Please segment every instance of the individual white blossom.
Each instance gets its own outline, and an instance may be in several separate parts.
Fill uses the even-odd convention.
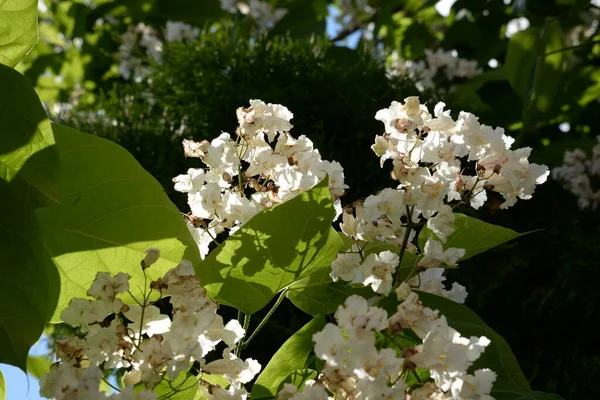
[[[458,260],[465,255],[465,249],[453,248],[443,249],[442,243],[429,236],[425,244],[423,252],[423,258],[419,261],[418,265],[424,268],[432,268],[444,265],[451,267],[456,266]]]

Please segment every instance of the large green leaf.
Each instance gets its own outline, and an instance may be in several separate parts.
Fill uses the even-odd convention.
[[[24,203],[7,182],[0,179],[0,305],[0,362],[14,365],[25,371],[28,353],[31,346],[38,340],[51,316],[56,305],[60,285],[56,268],[51,262],[43,244],[39,227],[32,210]]]
[[[38,40],[37,14],[38,0],[0,0],[0,64],[8,65],[10,67],[14,67],[34,46]]]
[[[553,101],[560,87],[560,81],[564,67],[563,60],[564,52],[555,52],[563,47],[563,34],[558,21],[549,19],[543,26],[532,26],[525,30],[514,34],[510,39],[504,69],[511,86],[530,108],[542,112],[549,112]]]
[[[487,223],[475,218],[470,217],[463,214],[455,213],[455,220],[454,224],[455,232],[450,235],[445,243],[444,248],[462,248],[466,250],[465,256],[460,259],[462,260],[467,259],[528,233],[519,233],[510,229]],[[420,249],[423,249],[427,239],[433,235],[436,238],[435,234],[425,226],[419,235],[418,241]]]
[[[199,388],[198,378],[186,372],[179,375],[176,379],[172,381],[162,380],[153,390],[159,398],[167,398],[171,400],[187,400],[204,399]],[[174,392],[173,387],[178,390]]]
[[[504,399],[495,392],[508,391],[530,391],[529,383],[521,370],[517,360],[509,346],[503,338],[483,322],[475,313],[465,306],[445,298],[424,292],[419,292],[420,300],[428,307],[438,311],[446,317],[449,325],[466,337],[475,336],[486,336],[491,342],[482,355],[474,364],[473,369],[490,368],[498,375],[491,394],[495,399]]]
[[[200,265],[196,272],[212,298],[219,302],[233,306],[248,314],[252,314],[266,305],[278,291],[311,274],[322,266],[329,266],[336,256],[342,242],[336,231],[330,227],[335,214],[326,178],[312,189],[282,204],[263,211],[254,217],[210,254]]]
[[[58,306],[52,321],[58,321],[61,312],[73,297],[84,297],[97,272],[104,271],[112,273],[125,272],[131,274],[130,287],[133,292],[139,294],[145,284],[139,262],[145,257],[145,250],[152,247],[161,249],[161,259],[146,271],[151,279],[156,279],[183,259],[189,259],[195,264],[200,262],[198,249],[177,209],[170,201],[157,181],[137,163],[127,151],[113,142],[59,125],[53,125],[63,173],[60,182],[60,206],[39,208],[36,212],[41,224],[45,243],[59,269],[61,277],[61,291]]]
[[[54,146],[55,142],[50,123],[35,91],[27,79],[19,73],[5,65],[0,65],[0,131],[0,178],[10,183],[17,175],[40,192],[54,201],[58,200],[58,172],[59,162],[58,155]]]
[[[262,398],[271,398],[275,396],[283,383],[287,379],[298,371],[304,368],[307,361],[312,353],[314,346],[312,338],[315,333],[323,329],[325,322],[324,317],[319,316],[314,318],[288,339],[274,355],[268,364],[259,376],[252,389],[251,398],[255,399]],[[291,380],[297,379],[292,376]]]

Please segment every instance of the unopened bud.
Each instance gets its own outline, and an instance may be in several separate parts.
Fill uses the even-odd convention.
[[[405,299],[409,296],[412,291],[409,285],[405,282],[403,282],[396,290],[396,294],[399,300],[401,301]]]
[[[146,255],[144,259],[142,260],[141,265],[143,270],[147,269],[149,267],[153,264],[156,263],[160,256],[160,249],[156,248],[150,248],[145,251]]]

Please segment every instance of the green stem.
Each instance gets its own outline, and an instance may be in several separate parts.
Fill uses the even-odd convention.
[[[121,389],[118,388],[110,383],[107,379],[103,378],[102,377],[102,381],[108,385],[109,387],[118,392],[121,392]]]
[[[234,352],[235,354],[238,358],[240,357],[243,346],[244,338],[247,332],[250,322],[250,315],[244,313],[243,330],[244,328],[244,336],[240,338],[240,340]],[[241,315],[241,311],[238,310],[238,316],[242,316]]]
[[[392,288],[392,292],[396,290],[400,283],[400,274],[403,257],[405,253],[408,243],[411,231],[414,226],[412,219],[412,213],[414,206],[412,208],[406,205],[407,215],[407,224],[401,248],[399,255],[399,260],[398,269],[394,278],[394,283]]]
[[[141,307],[140,326],[138,342],[138,350],[140,347],[142,339],[143,323],[146,305],[147,305],[146,291],[147,283],[147,275],[145,271],[145,269],[143,269],[144,279],[143,300],[143,305],[142,303]]]
[[[254,338],[260,330],[266,323],[284,299],[285,295],[287,292],[287,288],[282,291],[277,300],[273,306],[265,316],[247,340],[242,343],[241,347],[242,349],[246,348],[249,344]]]
[[[570,46],[566,47],[546,53],[545,52],[544,56],[547,56],[562,52],[564,52],[576,49],[582,47],[598,43],[600,43],[600,40],[592,40],[594,41],[589,41],[582,43],[578,45]]]

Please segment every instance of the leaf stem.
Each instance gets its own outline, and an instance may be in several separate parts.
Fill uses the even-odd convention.
[[[241,347],[242,349],[246,348],[254,338],[260,330],[267,322],[283,300],[288,289],[286,287],[280,294],[278,298],[275,303],[262,320],[247,340],[242,343]]]
[[[410,236],[410,234],[414,226],[412,219],[412,214],[414,206],[410,207],[406,205],[407,217],[407,223],[404,237],[399,255],[399,259],[398,268],[396,272],[396,276],[394,278],[394,283],[392,288],[392,292],[396,290],[400,283],[400,274],[402,262]]]
[[[238,321],[240,318],[242,313],[244,316],[243,326],[244,332],[244,336],[241,337],[236,348],[234,352],[237,357],[240,357],[241,352],[243,348],[244,338],[248,330],[251,315],[243,313],[238,309]]]

